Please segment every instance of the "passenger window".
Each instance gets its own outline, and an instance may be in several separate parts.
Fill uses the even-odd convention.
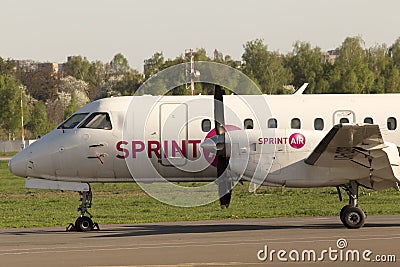
[[[291,121],[291,128],[294,129],[300,129],[301,127],[301,123],[300,119],[296,118],[293,118]]]
[[[277,128],[278,124],[276,119],[274,118],[272,118],[268,120],[268,128]]]
[[[244,129],[252,129],[254,128],[253,121],[252,119],[245,119],[244,122]]]
[[[397,122],[396,118],[392,117],[391,117],[387,119],[387,128],[390,130],[395,130],[397,127]]]
[[[371,124],[373,124],[373,119],[371,117],[367,117],[364,119],[364,123]]]
[[[89,113],[76,113],[78,114],[74,114],[71,116],[59,126],[58,125],[57,129],[71,129],[78,125]]]
[[[341,118],[340,121],[341,124],[345,123],[349,123],[349,119],[347,118]]]
[[[208,119],[204,119],[202,122],[202,131],[205,132],[209,132],[211,129],[211,121]]]
[[[92,113],[84,122],[79,128],[84,128],[99,129],[110,130],[113,128],[112,127],[109,115],[108,113]]]
[[[314,121],[314,129],[317,130],[323,130],[324,128],[324,122],[322,118],[316,118]]]

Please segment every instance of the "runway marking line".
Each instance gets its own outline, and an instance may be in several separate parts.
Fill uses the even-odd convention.
[[[85,252],[108,251],[136,250],[143,249],[159,249],[170,248],[193,247],[222,246],[231,246],[255,244],[274,243],[298,243],[323,242],[336,241],[336,237],[307,237],[305,238],[297,238],[297,240],[291,240],[287,238],[268,240],[243,240],[240,242],[233,242],[232,240],[222,241],[212,243],[208,242],[196,242],[174,243],[163,243],[160,247],[160,244],[154,245],[135,247],[131,247],[128,245],[117,247],[111,245],[105,246],[85,246]],[[42,248],[22,249],[0,250],[0,256],[11,255],[36,254],[41,254],[49,252],[54,253],[61,253],[82,252],[82,247],[78,247],[73,247]],[[356,241],[381,240],[387,240],[400,239],[400,234],[396,234],[390,237],[376,235],[376,236],[365,237],[361,238],[362,237],[347,238]]]
[[[169,267],[173,266],[180,267],[185,267],[206,266],[234,266],[255,265],[263,265],[263,263],[255,263],[235,262],[204,262],[198,263],[189,263],[169,264],[156,264],[152,265],[148,264],[144,265],[130,265],[116,266],[110,265],[112,266],[106,265],[102,266],[98,265],[94,266],[85,266],[88,267]]]

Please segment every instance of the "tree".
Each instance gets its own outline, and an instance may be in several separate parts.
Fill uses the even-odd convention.
[[[69,76],[60,80],[59,90],[56,98],[47,100],[46,103],[47,112],[49,121],[52,123],[58,124],[59,123],[78,109],[90,101],[87,93],[89,89],[89,84],[81,80],[78,80],[71,76]]]
[[[388,71],[388,76],[385,80],[385,93],[399,93],[400,91],[400,70],[395,66],[391,66]]]
[[[96,97],[106,97],[120,95],[128,95],[133,94],[143,81],[143,75],[137,71],[132,69],[129,65],[128,60],[120,53],[115,55],[113,59],[106,66],[106,81],[101,87]]]
[[[22,84],[26,87],[27,93],[37,100],[45,101],[48,99],[54,99],[56,96],[58,84],[59,80],[54,73],[52,68],[48,67],[39,68],[29,71],[23,72],[18,74],[18,78]]]
[[[388,55],[391,59],[390,63],[391,63],[387,70],[385,80],[385,92],[396,93],[400,92],[400,37],[399,37],[392,46],[389,47],[388,51]]]
[[[268,48],[260,38],[252,41],[247,42],[244,46],[245,51],[242,57],[245,62],[243,72],[255,81],[256,83],[260,85],[262,92],[270,94],[275,93],[283,92],[283,86],[289,84],[292,80],[293,75],[290,70],[284,67],[283,62],[283,57],[277,52],[272,52],[268,51]]]
[[[364,43],[361,37],[347,37],[342,44],[340,51],[340,55],[335,62],[333,71],[330,83],[332,92],[337,93],[369,93],[373,89],[374,79],[374,74],[369,68],[368,63],[367,52],[363,49]]]
[[[224,63],[224,58],[223,53],[219,51],[216,48],[213,53],[213,61],[220,63]]]
[[[0,124],[3,129],[9,134],[9,138],[14,135],[21,124],[20,103],[20,88],[18,83],[15,78],[8,75],[0,75]]]
[[[157,52],[153,54],[153,56],[145,60],[144,61],[144,74],[146,78],[147,79],[163,69],[164,69],[164,62],[165,64],[163,53],[161,52]]]
[[[59,88],[58,99],[63,102],[63,106],[65,107],[64,114],[64,118],[68,117],[77,110],[81,107],[89,102],[90,100],[88,96],[89,84],[83,81],[78,80],[71,76],[61,79]],[[65,93],[65,98],[64,96]]]
[[[41,136],[47,133],[50,128],[49,126],[50,126],[48,122],[47,117],[46,107],[44,103],[40,101],[37,101],[34,105],[32,110],[31,113],[31,119],[29,123],[28,122],[27,127],[31,132],[34,138],[36,138]]]
[[[105,71],[104,64],[100,61],[95,61],[91,63],[89,70],[89,79],[87,82],[89,83],[89,87],[88,94],[90,100],[94,100],[98,94],[98,92],[105,82]]]
[[[182,55],[180,56],[179,56],[174,59],[169,59],[165,60],[164,65],[163,63],[162,69],[165,69],[172,66],[186,62],[187,62]]]
[[[119,77],[123,75],[128,74],[131,70],[127,59],[120,53],[119,53],[117,54],[116,54],[107,66],[106,68],[107,70],[107,76],[110,77]]]
[[[78,107],[80,107],[89,102],[90,100],[87,93],[88,93],[89,89],[89,85],[86,81],[78,80],[71,76],[70,76],[60,79],[59,92],[64,92],[70,95],[70,96],[75,95],[77,102]]]
[[[106,76],[106,71],[104,65],[101,61],[97,61],[89,62],[86,57],[79,56],[75,56],[70,58],[67,63],[64,64],[64,76],[71,76],[78,80],[81,80],[89,84],[89,88],[88,93],[90,100],[94,100],[98,94],[98,92],[105,82]]]
[[[231,67],[235,68],[239,68],[241,67],[240,62],[241,61],[237,61],[233,60],[231,56],[229,55],[225,55],[223,63]]]
[[[133,95],[143,82],[144,80],[144,76],[136,70],[131,70],[129,73],[125,74],[122,78],[117,81],[113,87],[113,90],[117,91],[121,95]]]
[[[294,44],[292,53],[289,54],[286,59],[287,65],[291,70],[293,74],[293,84],[295,88],[298,88],[305,83],[309,83],[307,90],[307,92],[314,92],[316,89],[320,79],[321,79],[324,71],[323,64],[321,59],[322,55],[321,50],[319,47],[312,48],[310,43],[302,42],[298,41]]]
[[[4,60],[1,56],[0,59],[0,75],[12,75],[14,73],[15,63],[13,61],[9,60]]]
[[[197,49],[194,53],[194,60],[197,61],[211,61],[211,60],[208,56],[207,58],[207,53],[205,49],[203,48],[199,48],[201,49]]]
[[[71,116],[74,112],[78,110],[79,108],[77,101],[77,98],[75,92],[72,92],[70,100],[64,111],[64,119],[65,119]]]
[[[391,59],[388,54],[388,47],[385,44],[381,45],[377,45],[368,49],[368,61],[369,69],[373,72],[374,78],[373,88],[372,88],[371,92],[376,93],[384,93],[386,89],[386,79],[390,77],[388,77],[390,70],[392,64]]]
[[[87,58],[86,57],[82,58],[82,56],[76,56],[69,58],[69,59],[63,66],[64,76],[71,76],[77,79],[78,80],[82,80],[88,82],[91,80],[90,73],[90,69],[91,65]]]
[[[398,68],[400,68],[400,36],[395,42],[389,49],[389,54],[391,57],[394,65]]]

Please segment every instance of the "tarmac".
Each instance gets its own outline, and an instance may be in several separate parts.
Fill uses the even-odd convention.
[[[185,222],[154,223],[121,225],[100,225],[101,231],[83,232],[66,232],[64,227],[19,229],[0,229],[0,266],[180,266],[322,266],[396,266],[400,260],[400,215],[386,215],[384,216],[368,216],[365,226],[360,229],[346,229],[336,217],[315,217],[229,220]]]

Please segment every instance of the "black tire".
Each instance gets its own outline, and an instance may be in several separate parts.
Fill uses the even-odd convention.
[[[360,208],[356,207],[347,207],[343,212],[342,218],[343,222],[344,225],[348,228],[352,229],[356,229],[360,228],[364,225],[366,216],[365,215],[365,214]]]
[[[343,215],[345,210],[349,208],[350,207],[352,206],[350,205],[346,205],[341,209],[340,214],[340,219],[343,224],[344,224]]]
[[[82,217],[78,217],[75,223],[75,227],[77,231],[81,232],[85,232],[90,231],[93,229],[93,222],[90,217],[84,216],[80,216]]]

